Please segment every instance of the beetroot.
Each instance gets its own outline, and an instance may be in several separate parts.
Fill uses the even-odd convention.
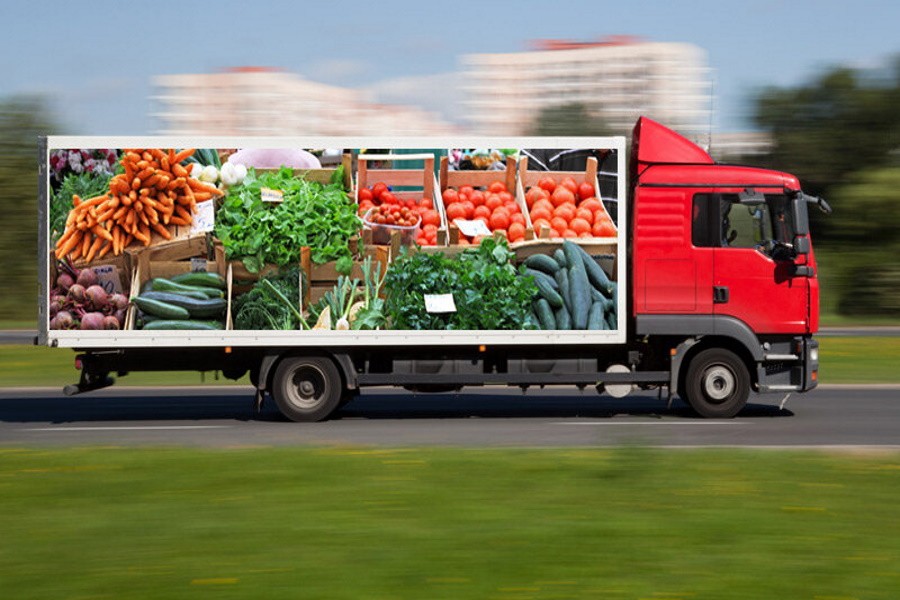
[[[77,304],[82,304],[85,300],[85,288],[82,284],[74,283],[69,289],[67,294],[67,298],[71,301]]]
[[[115,311],[114,316],[117,321],[119,326],[118,329],[122,329],[124,326],[126,318],[127,309],[123,308]]]
[[[57,278],[56,282],[59,287],[65,293],[75,282],[71,275],[67,273],[61,273]]]
[[[51,318],[55,316],[57,313],[65,308],[67,303],[67,298],[63,295],[55,295],[51,296],[49,304],[49,313]]]
[[[50,329],[71,329],[74,325],[74,320],[70,312],[63,310],[58,312],[54,318],[50,322]]]
[[[108,315],[103,318],[103,329],[110,330],[119,330],[120,326],[119,322],[115,316]]]
[[[93,269],[88,267],[80,271],[77,278],[76,283],[86,288],[98,284],[99,280],[97,275]]]
[[[105,328],[104,321],[104,315],[99,312],[87,312],[82,316],[80,330],[101,330]]]
[[[109,296],[102,286],[98,285],[91,285],[86,289],[84,294],[87,304],[87,308],[101,311],[109,305]]]
[[[129,302],[128,298],[124,295],[119,293],[115,293],[110,295],[108,301],[109,304],[115,311],[127,309]]]

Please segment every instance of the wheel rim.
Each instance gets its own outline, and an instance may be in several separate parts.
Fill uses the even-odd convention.
[[[304,365],[295,369],[286,388],[286,399],[295,406],[302,409],[312,409],[318,407],[323,400],[327,385],[327,378],[325,374],[320,368],[310,365]]]
[[[705,394],[709,400],[715,403],[722,403],[732,396],[736,388],[736,379],[734,373],[730,369],[723,365],[713,365],[704,372],[703,381],[703,389]]]

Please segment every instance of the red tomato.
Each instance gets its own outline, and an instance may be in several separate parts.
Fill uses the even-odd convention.
[[[561,204],[568,203],[574,206],[575,202],[575,196],[573,192],[567,188],[562,186],[558,186],[551,195],[551,200],[554,206],[560,206]]]
[[[534,230],[536,234],[540,234],[543,227],[546,227],[552,231],[553,228],[549,220],[541,218],[542,219],[533,220],[533,224]]]
[[[455,202],[448,205],[446,212],[448,220],[462,219],[466,219],[466,209],[460,202]]]
[[[500,181],[496,181],[489,184],[488,190],[492,193],[508,193],[505,184]]]
[[[461,186],[459,189],[459,193],[471,197],[472,193],[476,190],[471,186],[465,185],[466,186]]]
[[[561,237],[568,228],[568,221],[560,217],[553,217],[550,222],[551,226],[556,232]]]
[[[430,198],[423,197],[423,198],[419,200],[418,205],[420,207],[426,208],[429,209],[433,209],[434,207],[433,202]]]
[[[442,197],[445,205],[447,206],[458,201],[459,197],[457,190],[449,188],[443,192]]]
[[[489,221],[490,230],[504,230],[508,229],[510,222],[509,214],[503,209],[498,209],[491,214]]]
[[[575,216],[575,209],[573,205],[566,203],[567,204],[562,204],[555,208],[553,212],[553,217],[560,217],[566,220],[567,223],[572,220]]]
[[[561,186],[566,188],[570,190],[575,195],[578,191],[578,185],[572,177],[565,177],[560,183]]]
[[[424,225],[440,226],[441,222],[439,213],[437,211],[428,209],[422,215],[422,221]]]
[[[497,194],[491,194],[487,196],[485,202],[485,206],[487,206],[492,212],[502,205],[502,201]]]
[[[593,212],[604,209],[601,201],[594,197],[590,197],[585,199],[578,203],[578,207],[587,209]]]
[[[591,233],[591,224],[587,221],[583,219],[576,217],[570,221],[569,228],[576,233],[580,235],[584,233]]]
[[[579,207],[575,212],[575,217],[582,219],[592,224],[594,220],[594,213],[590,210],[585,208]]]
[[[546,209],[548,212],[552,212],[555,207],[552,202],[548,199],[543,198],[536,201],[533,205],[532,209],[535,210],[542,208]]]
[[[483,205],[485,201],[485,195],[482,191],[478,190],[474,190],[469,196],[469,200],[477,207]]]
[[[379,197],[380,201],[384,204],[396,204],[398,201],[396,197],[392,192],[388,191],[383,191]]]
[[[602,220],[595,222],[592,228],[592,234],[596,237],[616,237],[617,231],[614,224],[608,220]]]
[[[371,187],[373,199],[376,201],[381,200],[381,197],[384,192],[388,191],[388,187],[385,183],[381,182],[377,182]]]
[[[538,182],[538,186],[548,192],[552,193],[557,186],[555,180],[550,177],[543,177]]]
[[[583,200],[594,196],[594,186],[587,182],[582,182],[578,187],[578,196]]]
[[[468,200],[464,200],[459,203],[465,208],[466,219],[471,219],[475,208],[474,204]]]
[[[514,222],[509,225],[507,232],[509,241],[513,242],[523,240],[525,236],[526,229],[524,224]]]
[[[357,194],[358,201],[361,203],[368,201],[368,202],[372,202],[373,198],[373,194],[371,189],[367,188],[361,188],[363,189],[358,189]]]
[[[510,220],[511,224],[515,223],[519,223],[524,226],[526,222],[525,217],[521,213],[517,212],[510,215]]]
[[[549,221],[552,217],[552,211],[543,206],[535,206],[530,213],[531,218],[533,222],[539,219],[545,219]]]
[[[486,205],[480,205],[475,207],[473,214],[474,218],[482,217],[489,218],[492,212]]]
[[[573,231],[574,230],[568,229],[562,233],[562,237],[567,238],[577,238],[578,234]]]

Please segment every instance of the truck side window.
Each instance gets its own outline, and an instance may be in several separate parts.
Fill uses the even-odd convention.
[[[720,233],[719,222],[718,195],[712,194],[696,194],[693,199],[692,214],[692,244],[696,247],[716,247],[720,245],[719,237]]]
[[[743,205],[738,202],[737,195],[729,194],[722,194],[722,207],[723,247],[746,248],[755,248],[772,239],[772,222],[767,204],[751,205]]]

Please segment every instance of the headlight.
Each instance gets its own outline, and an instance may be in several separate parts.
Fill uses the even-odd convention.
[[[819,349],[816,347],[810,349],[809,356],[810,360],[813,361],[817,362],[819,358]]]

